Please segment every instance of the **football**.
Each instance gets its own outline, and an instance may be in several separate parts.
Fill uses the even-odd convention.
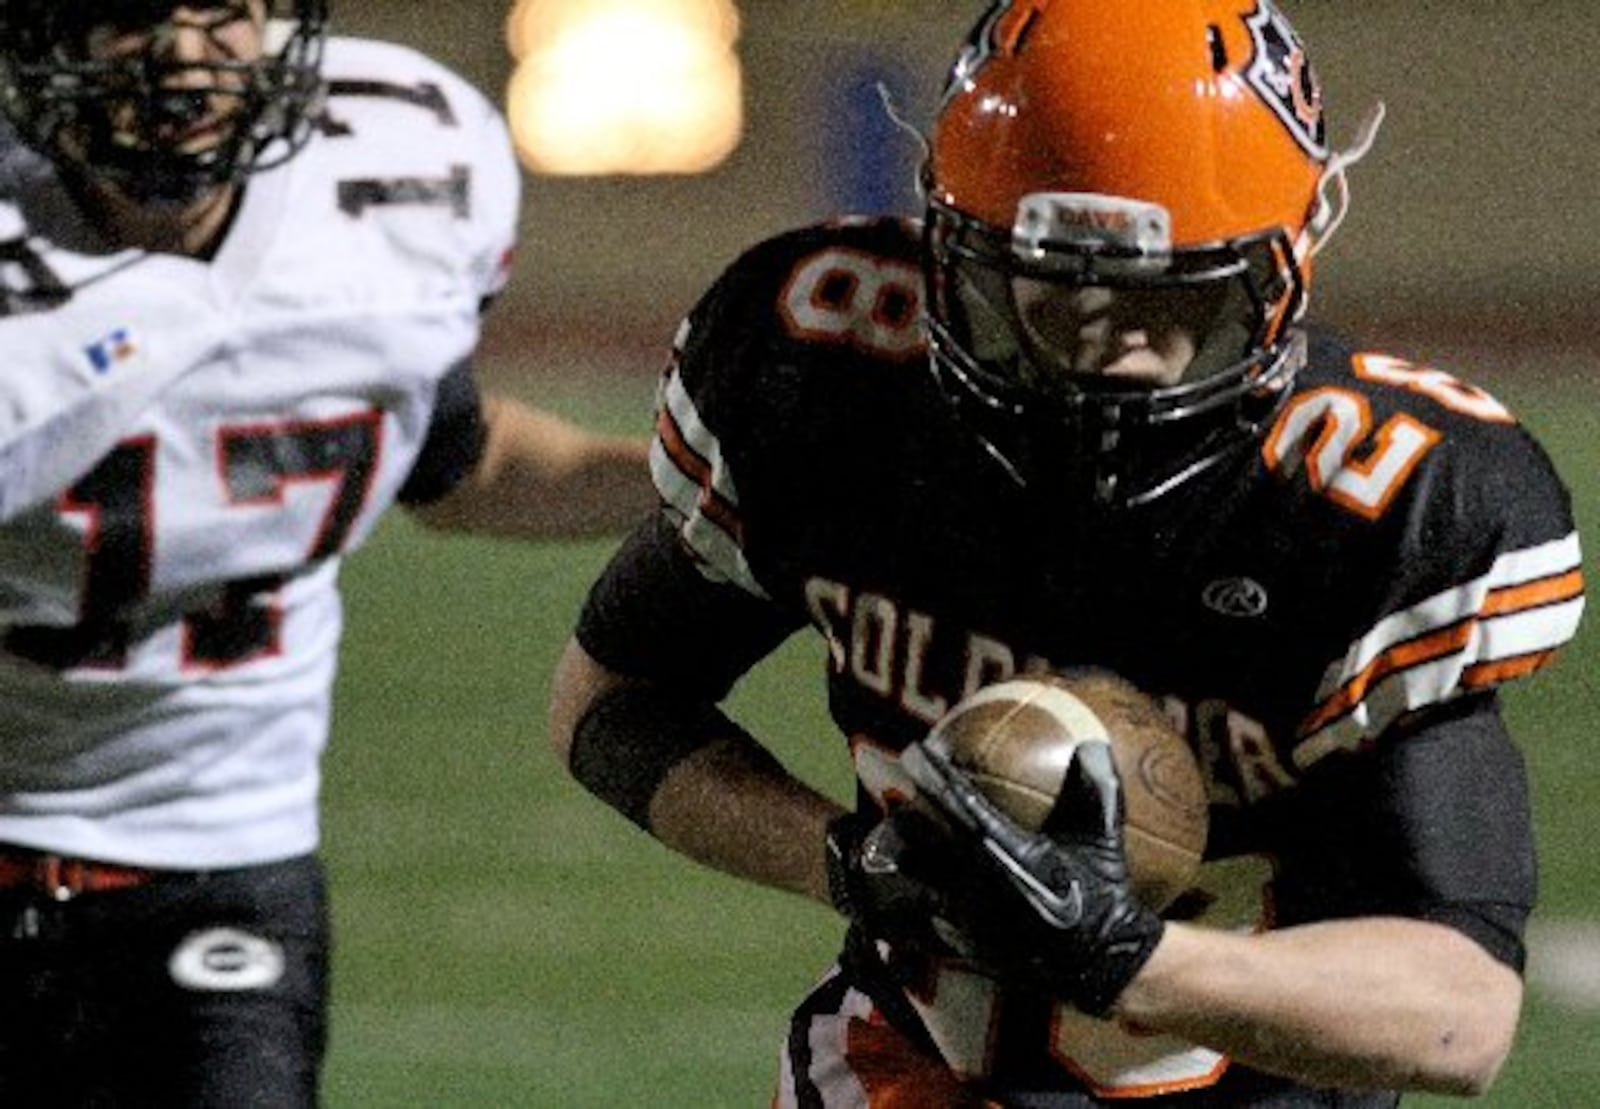
[[[1203,775],[1188,744],[1152,698],[1124,680],[1104,670],[1024,676],[989,685],[953,707],[930,731],[929,743],[942,736],[952,762],[970,776],[991,802],[1031,832],[1043,828],[1055,805],[1075,749],[1084,741],[1107,740],[1125,801],[1125,849],[1134,892],[1149,907],[1159,912],[1194,884],[1208,835],[1208,801]]]

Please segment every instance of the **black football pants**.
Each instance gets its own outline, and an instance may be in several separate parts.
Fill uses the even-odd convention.
[[[307,1109],[317,1104],[317,1081],[325,1048],[329,936],[325,883],[319,862],[304,858],[266,866],[191,874],[164,874],[137,888],[84,894],[60,902],[33,890],[0,892],[0,1105],[8,1107],[70,1107],[74,1109]]]

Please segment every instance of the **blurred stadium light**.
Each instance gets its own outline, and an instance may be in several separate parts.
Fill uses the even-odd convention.
[[[732,0],[518,0],[508,18],[507,41],[516,66],[508,88],[507,111],[519,155],[530,170],[556,175],[685,174],[704,172],[721,163],[737,145],[743,128],[743,75],[735,50],[740,20]]]

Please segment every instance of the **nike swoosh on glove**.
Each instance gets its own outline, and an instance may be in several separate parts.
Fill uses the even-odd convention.
[[[946,887],[943,913],[959,930],[962,953],[1009,982],[1065,999],[1087,1014],[1103,1017],[1149,958],[1163,934],[1164,924],[1131,892],[1123,843],[1123,800],[1108,743],[1084,742],[1075,752],[1046,832],[1029,832],[996,807],[969,776],[954,765],[939,744],[922,741],[903,751],[901,762],[921,791],[961,832],[946,850],[967,856],[948,868],[966,876],[959,888]],[[909,877],[920,877],[915,867],[902,864]]]

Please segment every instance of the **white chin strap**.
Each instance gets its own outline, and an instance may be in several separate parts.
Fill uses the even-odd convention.
[[[1354,142],[1347,148],[1332,154],[1317,187],[1318,203],[1317,212],[1306,228],[1310,256],[1315,257],[1326,246],[1345,219],[1350,203],[1349,169],[1361,161],[1371,150],[1386,114],[1386,105],[1381,100],[1375,102],[1359,125]]]
[[[892,124],[915,142],[921,153],[920,165],[926,165],[932,157],[931,145],[927,136],[905,117],[892,91],[885,82],[879,81],[875,87],[885,114]],[[926,201],[926,194],[921,175],[918,173],[915,185],[919,200]]]

